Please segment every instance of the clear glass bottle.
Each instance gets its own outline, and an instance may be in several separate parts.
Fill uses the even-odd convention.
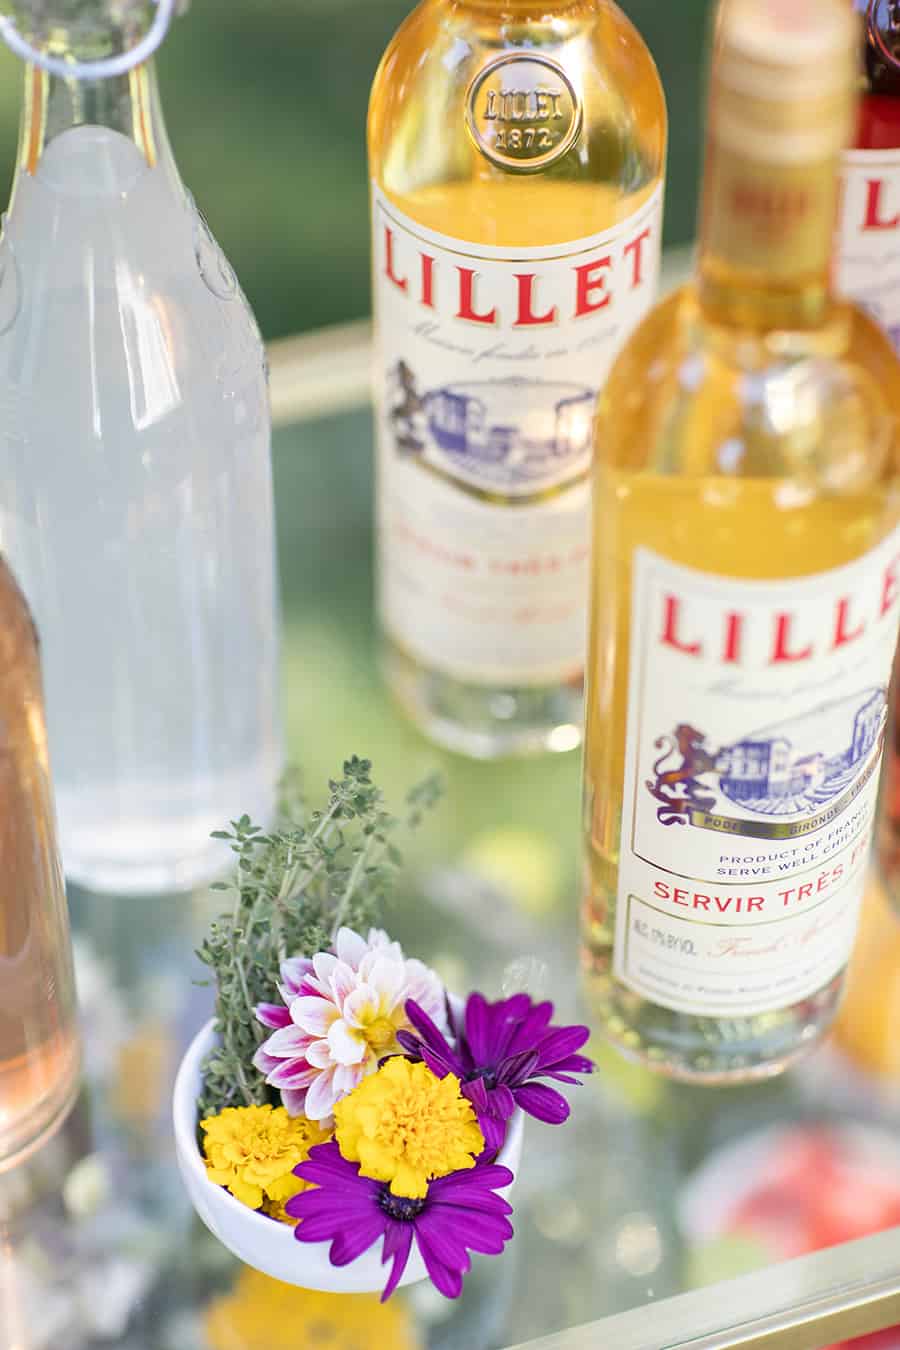
[[[657,307],[618,357],[599,405],[595,434],[595,548],[584,803],[587,858],[583,930],[587,985],[599,1029],[623,1052],[675,1077],[716,1083],[772,1074],[821,1035],[835,1012],[855,931],[871,839],[890,667],[896,643],[900,501],[897,476],[900,367],[883,332],[856,306],[835,300],[829,281],[840,162],[855,112],[856,20],[842,0],[724,0],[717,23],[697,280]]]
[[[80,1058],[66,899],[58,852],[44,721],[38,642],[27,606],[4,560],[0,557],[0,875],[3,879],[0,891],[0,1173],[18,1163],[61,1123],[78,1093]]]
[[[0,246],[0,542],[16,570],[42,633],[50,741],[56,781],[63,856],[68,876],[91,888],[134,894],[191,886],[209,879],[225,860],[209,832],[243,810],[264,822],[271,814],[280,764],[277,615],[267,382],[261,337],[236,279],[179,177],[166,132],[151,63],[109,79],[62,78],[27,66],[18,166]],[[95,0],[75,7],[21,5],[32,43],[55,56],[94,57],[129,50],[150,19],[144,2],[114,6]]]
[[[610,0],[423,0],[397,32],[374,79],[369,116],[369,159],[373,193],[373,264],[377,343],[379,574],[384,663],[389,684],[414,720],[437,741],[474,756],[572,749],[581,738],[586,591],[588,582],[590,422],[595,395],[616,349],[654,300],[658,272],[666,133],[665,102],[655,66],[637,31]]]

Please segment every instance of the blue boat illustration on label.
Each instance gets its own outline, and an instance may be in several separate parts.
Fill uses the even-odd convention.
[[[542,381],[519,377],[453,383],[423,391],[409,363],[399,359],[388,371],[387,418],[392,432],[395,452],[401,457],[423,459],[464,483],[492,490],[534,491],[582,473],[589,463],[595,392],[584,385],[560,381]]]
[[[664,825],[708,823],[697,818],[707,816],[717,807],[717,791],[743,811],[765,817],[813,815],[850,788],[870,761],[883,736],[886,716],[886,689],[875,687],[822,705],[803,715],[753,732],[728,745],[714,748],[702,731],[684,722],[669,735],[658,737],[653,746],[660,752],[653,765],[654,778],[645,781],[646,790],[661,803],[656,816]]]

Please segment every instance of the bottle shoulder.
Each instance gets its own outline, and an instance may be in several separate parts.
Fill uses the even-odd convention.
[[[401,26],[382,59],[371,93],[368,132],[371,178],[403,211],[422,224],[477,241],[501,244],[554,243],[595,233],[623,217],[622,203],[656,185],[664,170],[667,130],[665,99],[653,58],[634,26],[609,0],[577,0],[539,18],[502,19],[496,6],[425,0]],[[563,75],[550,77],[545,88],[563,90],[562,101],[535,92],[545,86],[526,65],[530,60],[551,62]],[[576,135],[566,145],[566,87],[568,83],[579,122]],[[494,120],[483,136],[472,128],[480,115]],[[489,87],[479,83],[486,69],[503,71]],[[500,154],[484,153],[487,131]],[[476,110],[477,89],[483,89],[481,113]]]
[[[596,447],[598,462],[619,470],[665,475],[767,479],[806,476],[828,491],[863,491],[900,471],[900,364],[887,337],[860,307],[835,300],[826,323],[814,330],[756,332],[713,324],[704,316],[692,283],[664,299],[635,330],[615,361],[597,408]]]

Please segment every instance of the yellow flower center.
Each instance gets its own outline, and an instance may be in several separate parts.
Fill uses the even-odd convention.
[[[335,1107],[336,1138],[344,1158],[359,1162],[361,1175],[389,1183],[393,1195],[419,1199],[427,1195],[428,1181],[455,1171],[474,1167],[475,1156],[481,1152],[485,1143],[471,1104],[462,1096],[458,1079],[451,1074],[439,1080],[424,1063],[413,1064],[400,1056],[389,1059],[376,1074],[369,1077]]]
[[[365,1028],[365,1039],[373,1051],[377,1052],[385,1050],[394,1042],[396,1032],[393,1022],[387,1017],[382,1015]]]

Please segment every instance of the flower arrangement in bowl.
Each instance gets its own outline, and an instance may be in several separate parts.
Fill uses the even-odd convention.
[[[266,835],[243,817],[226,835],[238,858],[232,909],[214,924],[199,954],[216,978],[216,1016],[194,1037],[177,1074],[173,1105],[177,1160],[194,1206],[211,1231],[245,1263],[288,1284],[343,1293],[381,1292],[386,1300],[397,1287],[427,1278],[448,1298],[458,1297],[473,1252],[499,1254],[513,1234],[508,1196],[520,1163],[524,1115],[560,1125],[570,1114],[566,1100],[551,1082],[575,1083],[594,1066],[580,1053],[588,1028],[553,1026],[553,1006],[522,993],[492,1003],[476,992],[463,999],[448,993],[435,973],[374,925],[399,855],[390,838],[397,824],[384,809],[367,761],[348,760],[324,811],[311,813],[297,797],[285,827]],[[410,794],[410,824],[415,825],[437,794],[432,781]]]

